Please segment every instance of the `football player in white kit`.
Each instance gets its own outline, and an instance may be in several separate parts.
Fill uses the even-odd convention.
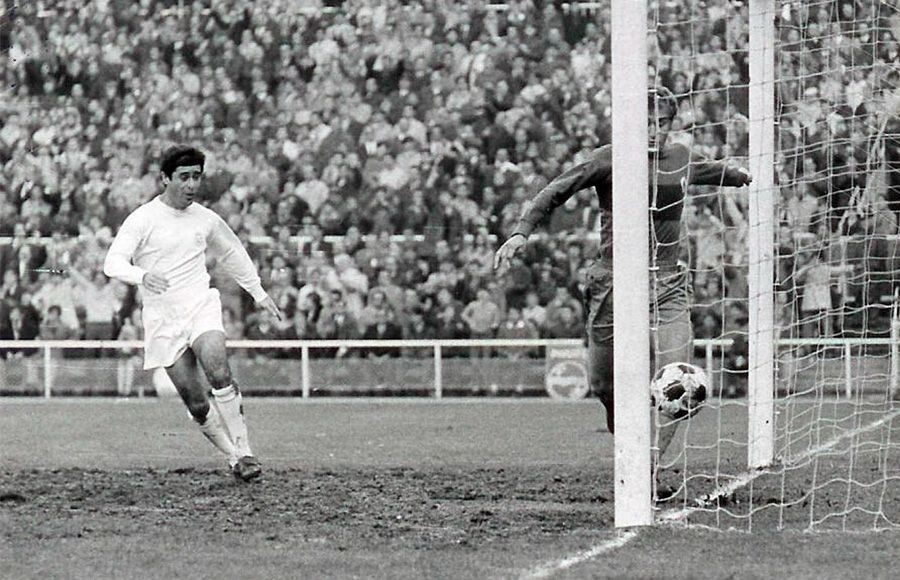
[[[206,265],[207,252],[216,257],[219,265],[272,316],[281,319],[282,313],[263,288],[254,264],[237,236],[219,215],[194,201],[203,177],[205,157],[197,148],[178,145],[165,151],[161,160],[162,193],[136,209],[125,219],[110,247],[103,266],[105,275],[139,286],[143,298],[144,369],[164,368],[203,434],[226,456],[235,477],[247,481],[261,475],[261,466],[250,447],[243,413],[241,393],[233,380],[228,362],[219,291],[210,287],[210,278]],[[212,401],[197,374],[198,361],[212,388]]]

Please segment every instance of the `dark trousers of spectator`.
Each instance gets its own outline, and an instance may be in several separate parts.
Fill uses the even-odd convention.
[[[112,340],[114,337],[114,326],[112,322],[85,322],[85,340]],[[98,358],[102,356],[111,356],[113,351],[109,349],[88,349],[84,355],[89,358]]]

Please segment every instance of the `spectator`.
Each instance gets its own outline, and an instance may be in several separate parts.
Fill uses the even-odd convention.
[[[525,305],[525,296],[532,285],[533,280],[530,268],[525,263],[521,257],[515,257],[512,261],[511,265],[505,274],[506,280],[506,302],[509,307],[519,310]]]
[[[441,260],[436,271],[431,272],[423,285],[424,291],[435,294],[440,291],[445,290],[456,296],[461,295],[464,282],[460,272],[451,260]]]
[[[381,289],[375,288],[368,294],[368,298],[365,306],[360,314],[359,320],[360,330],[364,333],[371,325],[380,320],[385,320],[387,316],[386,312],[390,307],[385,294]]]
[[[488,339],[493,338],[501,322],[501,313],[499,307],[491,300],[489,292],[482,288],[477,291],[477,298],[465,306],[460,315],[468,327],[469,338],[476,339]],[[488,346],[472,346],[469,354],[473,358],[486,358],[491,356],[492,348]]]
[[[796,276],[802,285],[802,298],[800,307],[803,324],[803,333],[805,337],[827,337],[831,336],[832,299],[831,294],[831,268],[825,260],[825,247],[815,251],[801,253],[801,264]]]
[[[538,266],[538,272],[537,279],[532,286],[533,290],[538,296],[539,304],[546,306],[556,296],[557,290],[560,284],[558,281],[564,279],[561,273],[556,271],[550,263],[546,262]]]
[[[322,268],[331,262],[333,257],[330,245],[325,242],[323,233],[321,228],[310,215],[302,217],[301,229],[301,239],[298,253],[307,268],[313,268],[317,267]]]
[[[435,329],[434,338],[443,339],[461,339],[468,338],[468,329],[461,316],[462,306],[452,293],[446,289],[441,289],[434,296],[433,303],[428,296],[423,303],[430,319],[427,323]],[[446,347],[443,354],[448,357],[458,357],[468,352],[464,349],[457,347]]]
[[[396,255],[396,246],[390,241],[389,236],[381,235],[382,236],[368,235],[363,238],[364,246],[355,253],[354,258],[358,267],[365,275],[369,279],[373,279],[376,273],[379,269],[383,268],[389,255]]]
[[[39,325],[37,312],[33,307],[26,305],[18,305],[10,307],[4,303],[0,310],[0,339],[7,340],[33,340],[39,336]],[[20,360],[24,369],[24,382],[27,387],[34,388],[38,386],[38,363],[35,356],[37,349],[25,348],[0,349],[0,380],[0,384],[5,384],[6,380],[7,359],[13,359]]]
[[[415,308],[408,311],[405,324],[402,327],[403,339],[408,340],[425,340],[433,338],[436,332],[434,328],[428,325],[428,321],[420,308]],[[432,356],[433,350],[427,347],[404,347],[401,351],[404,357],[425,358]]]
[[[382,292],[385,296],[387,302],[395,313],[402,312],[404,305],[404,290],[397,284],[393,280],[390,273],[387,269],[382,269],[377,272],[375,281],[376,285],[371,289]],[[390,261],[390,256],[387,261]]]
[[[509,307],[506,318],[497,331],[497,338],[506,339],[534,339],[539,338],[539,333],[532,323],[522,317],[521,312],[518,308]],[[533,355],[536,350],[532,348],[508,347],[500,350],[500,353],[507,358],[518,359],[524,357]]]
[[[269,316],[254,314],[248,319],[246,329],[247,339],[262,341],[279,340],[285,338],[285,333],[276,326]],[[252,358],[258,361],[285,356],[284,351],[280,349],[268,348],[254,348],[249,350]]]
[[[329,196],[329,190],[328,186],[324,181],[320,180],[316,174],[315,169],[312,165],[303,165],[301,169],[301,180],[295,188],[294,195],[306,205],[313,216],[317,215],[321,206],[325,203]]]
[[[27,304],[15,305],[9,310],[8,319],[8,329],[5,333],[6,338],[10,340],[25,341],[38,339],[40,332],[40,320],[39,315],[33,307]],[[28,348],[17,348],[10,350],[11,353],[23,356],[28,357],[36,353],[38,349]]]
[[[310,323],[306,312],[298,309],[288,320],[290,324],[289,328],[285,330],[283,334],[284,338],[291,340],[309,340],[321,338],[318,333],[315,325]],[[295,354],[299,355],[299,351]]]
[[[353,259],[347,254],[342,254],[335,256],[334,260],[336,275],[341,287],[345,290],[351,290],[363,294],[369,292],[369,279],[357,266]]]
[[[331,292],[330,302],[324,307],[320,317],[331,321],[334,326],[334,330],[332,338],[339,340],[355,340],[360,338],[360,323],[352,312],[347,309],[347,305],[342,292],[339,289]]]
[[[320,302],[322,297],[328,294],[330,290],[323,276],[323,270],[320,268],[312,268],[309,273],[309,279],[299,289],[297,295],[297,308],[307,310],[309,310],[311,302],[313,296],[317,296]]]
[[[546,309],[540,304],[537,292],[533,291],[529,291],[526,295],[525,306],[522,310],[522,317],[532,323],[543,336],[546,323]]]
[[[576,321],[581,320],[583,315],[583,309],[578,300],[574,298],[565,286],[558,286],[554,298],[546,305],[546,325],[549,331],[550,328],[556,328],[561,317],[566,315],[560,315],[561,309],[568,309]]]
[[[116,290],[117,282],[109,282],[101,271],[92,272],[90,279],[76,269],[72,269],[71,274],[78,290],[78,303],[85,311],[84,328],[84,340],[112,340],[115,336],[114,320],[121,307],[121,299]],[[100,355],[100,349],[93,349],[92,356],[96,357]]]
[[[66,324],[62,319],[62,310],[60,306],[56,304],[52,304],[47,310],[46,316],[40,321],[39,328],[39,337],[43,340],[70,340],[77,339],[77,332]]]
[[[0,298],[12,306],[21,302],[24,289],[15,270],[7,270],[3,272],[3,280],[0,286]]]
[[[581,338],[583,335],[583,324],[580,319],[576,318],[574,311],[568,306],[562,305],[555,308],[552,320],[546,329],[547,336],[551,338]]]
[[[388,308],[379,311],[366,328],[363,334],[363,339],[368,340],[398,340],[402,338],[402,330],[394,321],[393,309]],[[388,357],[393,358],[401,356],[399,347],[370,347],[365,350],[365,355],[369,358],[379,358]]]

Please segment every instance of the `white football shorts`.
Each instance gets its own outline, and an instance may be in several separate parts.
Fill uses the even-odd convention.
[[[219,291],[211,288],[197,298],[157,303],[144,304],[142,315],[144,327],[144,370],[171,366],[193,343],[203,333],[213,330],[224,332],[222,317],[222,308]]]

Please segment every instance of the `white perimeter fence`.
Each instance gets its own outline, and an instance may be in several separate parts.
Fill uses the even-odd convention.
[[[434,398],[441,399],[444,391],[444,351],[449,348],[455,349],[476,347],[499,349],[522,348],[566,349],[583,348],[585,343],[579,339],[433,339],[429,340],[230,340],[226,343],[230,349],[265,350],[281,349],[299,352],[301,397],[310,398],[313,375],[310,363],[312,351],[319,349],[358,349],[381,348],[429,350],[433,369],[431,393]],[[775,342],[782,355],[793,348],[828,347],[833,349],[832,363],[839,363],[839,375],[843,382],[842,391],[849,398],[865,371],[859,363],[855,373],[853,348],[882,346],[888,366],[886,387],[892,392],[896,392],[900,375],[900,349],[898,345],[898,326],[894,324],[889,338],[824,338],[780,339]],[[0,352],[28,350],[37,353],[29,357],[31,364],[42,370],[43,396],[50,399],[54,386],[54,373],[50,369],[75,359],[60,359],[55,351],[99,349],[109,352],[121,352],[125,349],[143,349],[143,341],[93,340],[0,340]],[[695,349],[704,351],[703,365],[714,384],[721,384],[722,376],[726,372],[717,361],[733,344],[733,339],[695,339]],[[326,359],[339,365],[343,358]]]

